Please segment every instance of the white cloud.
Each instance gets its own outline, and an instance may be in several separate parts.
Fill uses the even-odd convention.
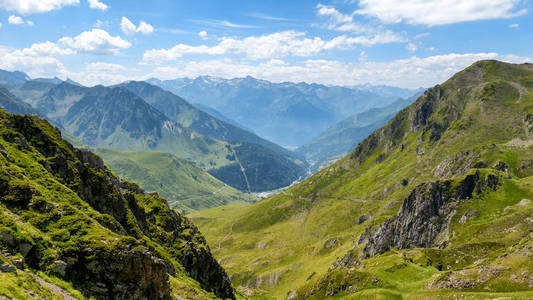
[[[109,85],[114,85],[129,80],[136,80],[141,79],[129,74],[135,69],[130,69],[118,64],[102,62],[90,62],[85,65],[85,67],[78,72],[72,72],[68,74],[69,77],[82,84],[89,86],[93,86],[98,84]]]
[[[100,29],[93,29],[90,31],[86,31],[75,37],[63,37],[58,41],[63,45],[75,49],[81,52],[96,54],[116,54],[122,49],[126,49],[131,47],[131,43],[123,39],[119,36],[111,36],[107,31]]]
[[[151,34],[154,30],[153,26],[143,21],[140,21],[139,26],[135,26],[129,19],[123,16],[121,20],[121,29],[123,33],[129,36],[133,35],[138,32],[139,32],[146,35]]]
[[[14,51],[14,53],[20,56],[31,56],[35,57],[42,56],[56,56],[71,55],[76,54],[76,51],[68,48],[62,48],[52,42],[48,41],[43,43],[38,43],[32,44],[31,48],[26,48],[19,50]]]
[[[41,13],[62,8],[63,6],[67,6],[79,4],[79,0],[0,0],[0,8],[9,11],[14,11],[24,15],[26,14]]]
[[[14,15],[10,15],[8,18],[8,23],[14,25],[22,25],[33,26],[34,24],[34,22],[29,20],[24,20],[22,17]]]
[[[88,1],[90,8],[96,9],[104,11],[108,9],[108,7],[107,5],[103,3],[98,0],[88,0]]]
[[[473,1],[455,0],[359,0],[359,9],[354,13],[358,14],[372,16],[379,18],[383,23],[394,23],[405,22],[410,24],[431,26],[451,24],[460,22],[492,19],[509,18],[524,14],[527,10],[518,8],[522,2],[521,0],[477,0]]]
[[[207,40],[207,32],[205,31],[200,31],[198,34],[199,37],[205,40],[206,38]]]
[[[519,26],[519,24],[517,23],[513,23],[515,24],[511,24],[510,23],[509,28],[518,28]]]
[[[330,6],[327,6],[322,4],[318,4],[317,7],[318,8],[317,15],[325,17],[329,17],[334,25],[341,23],[351,22],[353,18],[352,14],[348,15],[340,13],[338,10]]]
[[[2,27],[2,23],[0,23],[0,30]]]
[[[151,34],[154,30],[153,26],[143,21],[141,21],[136,31],[141,33],[147,35]]]
[[[8,18],[8,22],[9,24],[18,25],[23,24],[25,23],[23,19],[19,16],[11,15]]]
[[[410,52],[414,52],[418,50],[418,48],[416,44],[412,43],[409,43],[406,45],[406,49]]]
[[[136,26],[127,18],[123,16],[121,20],[121,24],[120,24],[122,32],[127,35],[131,35],[135,34],[136,30]]]
[[[369,46],[382,43],[403,42],[404,38],[390,31],[388,31],[372,36],[363,36],[351,37],[344,35],[338,36],[330,40],[323,40],[319,37],[309,38],[305,37],[305,33],[292,31],[284,31],[271,34],[259,36],[253,36],[242,39],[238,39],[229,37],[222,38],[218,44],[214,46],[201,45],[199,46],[194,46],[183,44],[178,44],[169,49],[154,49],[144,52],[143,61],[154,62],[159,62],[169,60],[174,60],[187,54],[200,54],[213,55],[236,54],[243,54],[252,59],[267,59],[291,56],[305,57],[317,55],[324,51],[336,49],[349,49],[356,45]]]
[[[521,57],[514,55],[502,55],[495,53],[474,53],[458,54],[453,53],[449,54],[421,58],[414,56],[410,58],[385,62],[376,62],[362,59],[358,62],[350,63],[332,60],[307,60],[300,64],[291,64],[278,60],[272,60],[254,65],[249,62],[228,59],[184,62],[180,62],[172,66],[161,66],[156,68],[147,77],[155,77],[163,79],[171,79],[179,77],[194,77],[202,75],[208,75],[228,78],[243,77],[248,75],[276,82],[291,81],[297,82],[302,81],[326,84],[350,86],[365,83],[390,85],[409,88],[428,87],[443,82],[457,72],[479,60],[492,59],[515,63],[531,62],[531,58]]]
[[[43,55],[44,56],[37,55],[37,46],[32,45],[33,50],[30,48],[26,48],[21,50],[0,46],[0,69],[15,71],[16,70],[22,70],[27,73],[32,77],[46,77],[64,74],[66,70],[63,64],[58,59],[47,54]]]

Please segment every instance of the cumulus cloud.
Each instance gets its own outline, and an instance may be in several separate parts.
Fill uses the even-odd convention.
[[[108,9],[108,7],[107,5],[103,3],[98,0],[88,0],[88,1],[90,8],[95,9],[101,10],[104,11]]]
[[[382,84],[410,88],[429,87],[442,82],[457,72],[479,60],[492,59],[515,63],[531,62],[531,58],[493,53],[474,53],[458,54],[453,53],[444,55],[439,55],[422,58],[415,56],[410,58],[384,62],[376,62],[363,59],[358,62],[351,63],[333,60],[308,60],[298,64],[290,64],[281,60],[275,59],[257,64],[229,59],[183,62],[170,66],[158,66],[146,77],[154,77],[162,79],[172,79],[180,77],[193,77],[203,75],[208,75],[228,78],[243,77],[248,75],[276,82],[293,81],[317,82],[317,83],[348,86],[367,83],[378,85]]]
[[[512,23],[514,24],[510,24],[509,27],[512,28],[518,28],[519,26],[519,24],[517,23]]]
[[[121,29],[123,33],[129,36],[133,35],[138,32],[139,32],[146,35],[151,34],[154,30],[153,26],[143,21],[140,21],[139,26],[135,26],[129,19],[123,16],[121,20]]]
[[[451,24],[461,22],[494,19],[509,18],[524,14],[526,10],[520,8],[521,0],[478,0],[474,1],[454,0],[359,0],[359,9],[354,12],[357,14],[378,17],[383,23],[395,23],[404,22],[415,25],[424,25],[431,26]]]
[[[131,47],[131,43],[123,39],[119,36],[111,36],[107,31],[100,29],[93,29],[90,31],[86,31],[75,37],[63,37],[58,41],[64,46],[72,48],[81,52],[96,54],[116,54],[122,49],[126,49]]]
[[[76,51],[68,48],[63,48],[52,42],[48,41],[43,43],[38,43],[32,44],[32,46],[28,48],[25,48],[21,50],[17,50],[14,52],[18,55],[27,56],[31,56],[35,57],[40,56],[58,56],[71,55],[76,54]]]
[[[199,37],[205,40],[206,38],[207,40],[207,32],[205,31],[200,31],[198,34]]]
[[[24,24],[24,20],[19,16],[11,15],[8,18],[8,23],[11,24],[17,25],[22,24]]]
[[[41,50],[45,50],[34,44],[31,48],[19,49],[14,49],[3,46],[0,46],[0,69],[11,70],[11,71],[18,70],[23,70],[31,76],[35,77],[54,76],[63,74],[67,71],[65,67],[58,59],[47,54],[39,55]]]
[[[218,44],[214,46],[201,45],[199,46],[194,46],[183,44],[178,44],[169,49],[155,49],[144,52],[143,61],[153,62],[157,62],[169,60],[174,60],[187,54],[225,55],[226,54],[243,54],[252,59],[264,59],[279,58],[287,56],[292,56],[305,57],[317,55],[326,50],[339,49],[348,49],[356,45],[368,46],[385,43],[400,42],[404,41],[404,38],[390,31],[385,32],[372,36],[363,36],[351,37],[344,35],[336,37],[330,40],[323,40],[319,37],[309,38],[305,37],[305,33],[293,31],[284,31],[271,34],[259,36],[253,36],[242,39],[238,39],[230,37],[222,38]]]
[[[79,4],[79,0],[0,0],[0,8],[9,11],[14,11],[23,15],[28,14],[41,13],[62,8],[62,7],[67,6]]]

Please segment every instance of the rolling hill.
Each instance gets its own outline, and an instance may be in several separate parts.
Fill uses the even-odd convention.
[[[349,155],[304,181],[275,196],[245,207],[226,207],[200,212],[193,215],[206,236],[216,256],[229,273],[234,285],[243,289],[268,290],[272,297],[298,299],[408,298],[415,299],[495,298],[530,299],[533,295],[531,281],[533,238],[533,187],[533,64],[516,65],[493,61],[481,61],[458,73],[442,84],[429,89],[412,104],[398,113],[383,127],[377,130],[359,144]]]

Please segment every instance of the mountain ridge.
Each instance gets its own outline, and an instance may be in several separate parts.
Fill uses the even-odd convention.
[[[331,166],[277,195],[243,208],[218,209],[192,214],[193,218],[200,228],[208,228],[207,239],[213,245],[222,244],[226,247],[213,248],[215,256],[220,259],[235,284],[252,289],[266,289],[276,298],[289,296],[298,299],[321,299],[329,297],[407,297],[418,298],[428,296],[451,298],[461,295],[476,297],[507,295],[512,298],[526,299],[533,294],[528,275],[515,280],[514,273],[519,274],[533,267],[528,259],[533,242],[530,233],[533,229],[527,216],[532,214],[533,150],[529,145],[532,135],[530,120],[533,113],[533,66],[529,64],[515,65],[494,61],[481,61],[458,73],[442,84],[429,89],[411,105],[403,109],[384,126],[362,141],[352,153]]]

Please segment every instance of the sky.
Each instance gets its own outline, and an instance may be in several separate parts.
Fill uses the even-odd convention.
[[[114,84],[127,80],[142,80],[150,78],[169,79],[207,75],[228,78],[251,76],[275,82],[289,81],[351,86],[363,84],[386,85],[408,88],[429,87],[444,81],[456,72],[479,60],[494,59],[515,63],[533,62],[533,0],[404,0],[260,1],[202,0],[189,1],[175,0],[144,1],[82,0],[0,0],[0,69],[24,71],[33,78],[48,77],[70,78],[85,85]]]

